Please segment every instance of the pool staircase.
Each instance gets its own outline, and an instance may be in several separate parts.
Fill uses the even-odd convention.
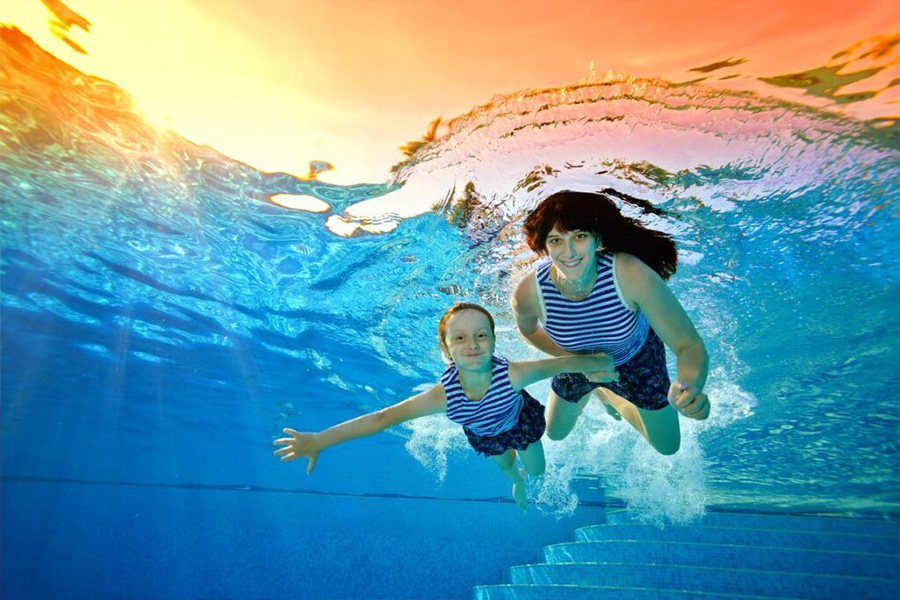
[[[606,524],[589,526],[576,530],[575,541],[547,546],[543,551],[543,562],[511,567],[509,584],[479,586],[474,589],[475,600],[629,600],[758,599],[897,600],[900,596],[900,523],[893,520],[800,516],[760,513],[712,512],[686,526],[666,525],[663,529],[642,523],[625,511],[608,514]]]

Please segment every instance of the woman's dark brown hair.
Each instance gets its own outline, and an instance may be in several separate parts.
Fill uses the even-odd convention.
[[[610,189],[605,189],[595,193],[567,191],[558,192],[546,198],[529,214],[524,223],[526,240],[530,248],[538,254],[546,254],[546,239],[551,229],[555,227],[562,232],[577,230],[586,231],[593,234],[604,251],[609,253],[626,252],[640,259],[665,280],[676,272],[678,259],[675,243],[669,235],[647,228],[638,221],[622,214],[616,206],[611,195],[641,207],[646,212],[663,214],[647,202]]]

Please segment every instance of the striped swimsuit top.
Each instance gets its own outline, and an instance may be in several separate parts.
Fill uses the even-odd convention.
[[[544,329],[552,340],[563,349],[575,352],[601,351],[610,354],[617,366],[630,360],[642,347],[649,335],[649,324],[642,312],[628,307],[623,298],[615,276],[615,256],[598,251],[596,255],[598,271],[597,279],[591,292],[582,300],[574,301],[564,298],[552,281],[550,275],[551,262],[547,259],[535,268]]]
[[[489,388],[481,400],[473,401],[466,396],[459,380],[459,372],[455,362],[451,364],[440,377],[447,399],[446,414],[450,419],[479,436],[490,437],[510,430],[518,421],[523,403],[522,394],[514,390],[509,380],[509,360],[495,355],[491,357],[492,369],[492,378]]]

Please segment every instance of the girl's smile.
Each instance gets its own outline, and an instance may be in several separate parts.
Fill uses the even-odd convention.
[[[461,367],[475,368],[483,366],[482,363],[490,364],[490,359],[494,352],[495,341],[488,318],[478,310],[463,310],[451,316],[447,322],[447,326],[444,342],[447,353],[452,361]]]

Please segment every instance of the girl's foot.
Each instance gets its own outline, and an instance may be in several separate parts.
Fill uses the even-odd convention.
[[[526,510],[527,506],[526,483],[525,485],[524,473],[521,469],[517,469],[517,476],[513,480],[512,491],[513,497],[517,505],[522,511]]]

